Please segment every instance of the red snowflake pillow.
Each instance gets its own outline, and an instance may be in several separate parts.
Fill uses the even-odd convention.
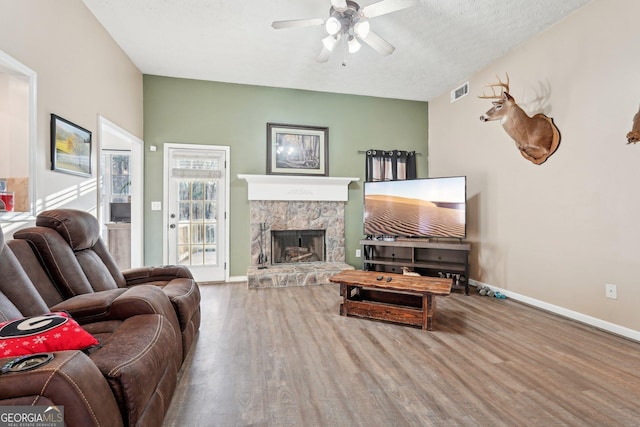
[[[10,357],[36,353],[69,350],[80,350],[100,344],[95,338],[79,326],[66,312],[55,312],[44,315],[22,318],[0,324],[0,357]]]

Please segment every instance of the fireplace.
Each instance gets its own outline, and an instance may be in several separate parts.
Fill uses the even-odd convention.
[[[275,261],[282,256],[279,252],[282,244],[277,249],[273,243],[274,235],[285,232],[293,233],[293,240],[285,246],[302,246],[296,234],[301,231],[321,231],[324,235],[322,245],[315,243],[319,252],[323,254],[321,259],[305,260],[309,262],[345,263],[344,202],[292,201],[267,201],[259,200],[250,202],[251,232],[251,265],[263,267],[280,264],[288,264],[293,261]],[[312,238],[305,235],[303,241]]]
[[[339,272],[353,267],[345,263],[345,205],[348,198],[348,183],[359,178],[262,175],[238,175],[239,179],[247,179],[250,220],[250,265],[247,272],[248,287],[256,288],[314,285],[328,282],[328,278]],[[276,243],[272,240],[282,233],[286,242]]]
[[[325,262],[325,230],[273,230],[271,233],[271,244],[272,264],[292,263],[321,262]]]

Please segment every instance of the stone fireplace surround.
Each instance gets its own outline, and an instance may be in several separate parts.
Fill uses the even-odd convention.
[[[251,261],[247,273],[248,287],[256,288],[315,285],[328,282],[329,277],[339,272],[353,267],[345,263],[345,247],[344,214],[345,204],[348,199],[348,184],[360,178],[347,178],[269,175],[238,175],[239,178],[247,180],[249,186],[248,193],[250,208]],[[326,262],[298,263],[271,265],[271,230],[302,230],[304,229],[325,230]],[[266,268],[259,268],[258,259],[261,252],[261,238],[263,254],[267,256]],[[264,224],[264,230],[261,237],[260,224]]]

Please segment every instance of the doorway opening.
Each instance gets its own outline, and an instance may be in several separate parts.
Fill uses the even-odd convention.
[[[101,225],[102,235],[110,250],[121,268],[134,268],[143,266],[143,232],[144,228],[143,219],[143,141],[100,115],[98,121],[98,127],[100,148],[98,206],[98,219]]]

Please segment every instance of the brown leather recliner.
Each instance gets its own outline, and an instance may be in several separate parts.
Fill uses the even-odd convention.
[[[13,238],[28,241],[42,263],[63,297],[68,298],[84,294],[148,284],[161,288],[173,304],[180,325],[184,359],[191,347],[200,324],[200,291],[188,268],[181,266],[144,267],[120,271],[99,234],[99,224],[96,218],[88,212],[70,209],[55,209],[40,213],[36,219],[36,226],[22,229],[14,233]]]
[[[161,314],[173,325],[177,336],[181,333],[176,313],[167,296],[158,288],[152,285],[142,285],[130,288],[121,288],[79,295],[67,299],[61,294],[44,269],[27,241],[14,239],[6,242],[6,246],[11,250],[33,284],[36,290],[51,311],[67,311],[79,324],[108,320],[115,315],[125,312],[129,316],[137,314]],[[21,298],[21,292],[15,298]]]
[[[100,346],[85,353],[81,351],[56,351],[52,362],[30,371],[8,373],[0,376],[0,405],[63,405],[65,410],[65,424],[69,426],[119,426],[124,425],[157,426],[161,424],[175,389],[182,352],[177,321],[170,318],[176,314],[163,292],[152,285],[141,288],[114,292],[110,303],[105,302],[105,294],[74,297],[60,303],[77,308],[83,328],[99,340]],[[45,314],[50,310],[15,255],[4,242],[4,237],[0,229],[0,321]],[[0,358],[0,366],[6,363],[12,358]],[[33,264],[33,270],[42,269],[38,264]],[[137,294],[146,289],[144,297]],[[32,277],[41,274],[30,271]],[[101,321],[90,321],[98,317]],[[147,310],[149,314],[139,314]]]

